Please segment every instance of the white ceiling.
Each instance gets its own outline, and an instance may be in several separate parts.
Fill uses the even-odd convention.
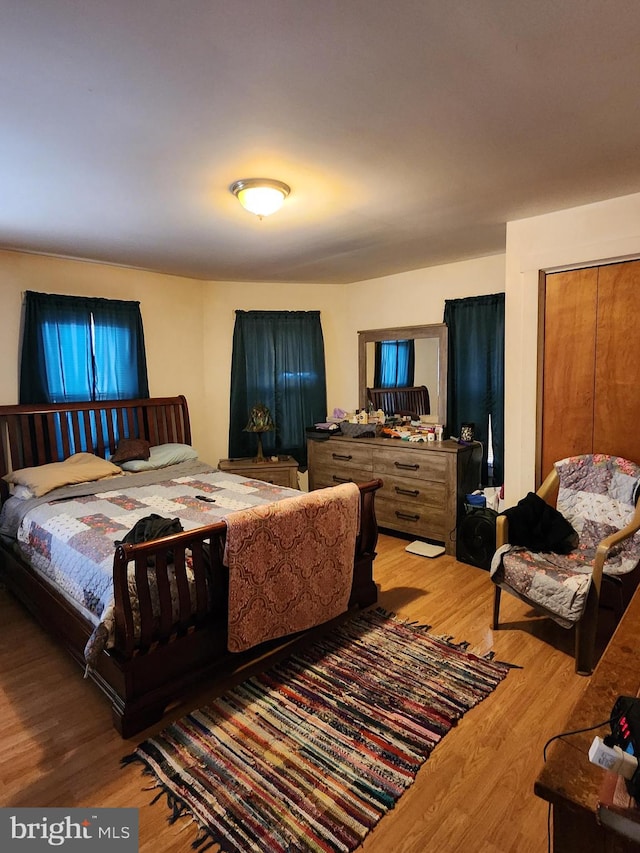
[[[640,191],[640,2],[633,0],[0,0],[0,247],[79,257],[207,279],[309,282],[348,282],[504,251],[506,221]],[[279,213],[262,221],[243,210],[227,189],[234,179],[267,176],[287,182],[293,190]]]

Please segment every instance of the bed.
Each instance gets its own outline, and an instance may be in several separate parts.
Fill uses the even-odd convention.
[[[230,652],[228,562],[225,550],[236,520],[244,513],[269,515],[278,500],[292,505],[302,494],[225,473],[225,487],[215,481],[215,469],[202,463],[195,457],[158,469],[114,473],[89,483],[79,482],[39,495],[31,488],[23,506],[34,504],[34,510],[17,509],[19,486],[0,479],[3,527],[0,537],[0,570],[2,581],[50,633],[67,648],[111,702],[113,723],[123,738],[133,735],[161,719],[170,703],[179,698],[191,685],[232,673],[282,643],[282,637]],[[146,442],[153,456],[168,448],[191,448],[191,432],[186,399],[182,396],[93,403],[0,406],[0,477],[26,471],[49,471],[53,464],[86,457],[106,464],[124,440]],[[21,515],[26,530],[33,511],[47,513],[37,529],[62,529],[68,539],[86,519],[70,510],[86,503],[92,519],[100,518],[105,501],[118,506],[117,531],[108,520],[102,525],[112,540],[107,554],[91,555],[91,560],[106,562],[112,594],[109,625],[73,602],[68,590],[53,585],[54,568],[48,572],[25,555],[42,556],[40,537],[29,533],[21,543],[7,530],[11,513]],[[381,480],[357,484],[358,521],[347,607],[369,607],[378,597],[372,569],[378,535],[373,501]],[[150,517],[176,516],[184,523],[182,531],[129,544],[142,510]],[[148,495],[156,474],[163,486],[154,485],[162,496],[144,499],[146,508],[132,511],[141,502],[122,489],[130,487]],[[173,512],[176,500],[185,506],[184,515]],[[244,511],[254,496],[263,503]],[[84,597],[91,602],[101,596],[93,591]],[[65,516],[61,522],[51,514],[59,509]],[[235,504],[239,489],[243,500]]]
[[[413,419],[417,419],[422,415],[430,415],[430,402],[428,389],[425,385],[408,387],[386,388],[367,388],[367,399],[375,410],[381,409],[388,415],[409,415]]]

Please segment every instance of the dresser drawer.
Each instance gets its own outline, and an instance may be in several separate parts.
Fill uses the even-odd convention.
[[[232,473],[250,479],[255,479],[266,482],[273,485],[277,485],[290,488],[298,488],[296,473],[285,469],[272,468],[256,472],[256,469],[245,469],[239,468]],[[293,479],[295,477],[295,485]]]
[[[447,467],[446,454],[431,451],[398,447],[373,450],[373,468],[378,476],[392,475],[416,478],[444,483],[446,479]]]
[[[253,458],[220,459],[218,463],[218,470],[238,475],[244,477],[294,489],[299,489],[298,478],[298,463],[292,456],[280,456],[276,459],[266,459],[262,462],[258,462]]]
[[[371,479],[371,473],[373,469],[372,456],[372,449],[364,444],[359,444],[355,442],[341,442],[330,439],[323,442],[316,442],[312,452],[314,466],[329,467],[336,470],[344,468],[352,468],[369,472],[367,479]]]
[[[314,489],[327,487],[349,482],[360,483],[366,483],[373,479],[372,470],[366,470],[348,466],[341,466],[336,463],[331,466],[322,464],[314,467],[312,472]]]
[[[408,477],[400,477],[392,475],[383,475],[383,487],[379,490],[376,500],[383,499],[421,507],[441,508],[445,505],[446,490],[445,483]]]
[[[417,536],[434,539],[445,542],[448,538],[447,524],[445,523],[446,515],[444,503],[439,506],[431,506],[415,502],[398,501],[392,497],[383,495],[381,489],[376,496],[375,512],[379,527],[384,527]]]

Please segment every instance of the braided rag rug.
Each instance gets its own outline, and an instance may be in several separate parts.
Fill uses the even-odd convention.
[[[507,674],[508,665],[475,656],[462,646],[430,635],[427,627],[408,624],[379,610],[371,610],[344,623],[328,636],[225,693],[206,707],[192,713],[140,744],[122,763],[141,761],[168,799],[172,821],[189,814],[201,828],[192,846],[202,851],[217,843],[224,853],[300,853],[354,850],[409,786],[435,746],[464,713],[490,694]]]

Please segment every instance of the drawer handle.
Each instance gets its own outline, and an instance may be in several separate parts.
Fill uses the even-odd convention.
[[[395,512],[397,518],[416,522],[420,519],[420,515],[416,514],[411,514],[405,513],[398,511]]]
[[[409,489],[404,489],[396,486],[395,489],[396,493],[400,495],[404,495],[413,497],[417,497],[420,493],[418,489],[411,490]]]
[[[332,453],[332,458],[336,460],[345,461],[349,461],[353,459],[352,455],[341,455],[336,453]]]
[[[349,483],[353,482],[350,478],[346,478],[337,476],[338,475],[333,475],[332,478],[333,481],[339,483]]]
[[[419,470],[420,464],[415,464],[401,463],[396,461],[394,464],[396,468],[415,471]]]

